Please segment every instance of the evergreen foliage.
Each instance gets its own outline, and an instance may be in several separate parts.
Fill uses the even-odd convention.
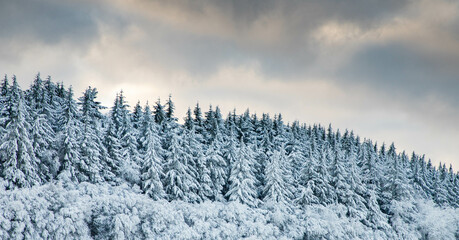
[[[143,109],[138,102],[131,113],[122,91],[117,95],[108,114],[103,113],[104,108],[97,100],[97,89],[89,87],[76,102],[72,89],[52,82],[50,77],[43,81],[38,73],[28,91],[21,91],[14,75],[11,82],[6,75],[0,85],[0,200],[9,194],[19,193],[21,188],[37,189],[42,183],[71,189],[87,186],[122,188],[129,186],[131,194],[143,193],[145,199],[152,199],[156,202],[179,201],[196,204],[226,204],[270,213],[269,224],[275,224],[281,232],[288,228],[288,215],[294,216],[298,226],[307,226],[294,238],[336,238],[314,230],[315,223],[307,217],[333,212],[335,219],[345,218],[360,228],[373,231],[373,235],[349,233],[348,238],[417,239],[443,239],[443,234],[428,235],[423,228],[429,229],[433,233],[438,233],[424,217],[439,209],[450,209],[455,212],[459,206],[459,174],[443,163],[436,167],[425,156],[414,153],[397,152],[394,144],[380,146],[368,139],[361,140],[354,132],[346,130],[343,135],[330,126],[300,124],[296,121],[285,125],[281,113],[274,116],[251,114],[249,110],[238,116],[235,109],[224,120],[218,106],[203,113],[199,104],[187,111],[182,125],[175,116],[175,105],[170,96],[163,106],[158,98],[152,110],[148,104]],[[74,222],[83,226],[80,232],[67,229],[65,233],[53,233],[53,237],[91,234],[108,238],[124,238],[149,227],[138,224],[153,224],[121,211],[113,216],[108,213],[109,221],[103,216],[92,217],[91,223]],[[0,214],[0,238],[14,238],[16,229],[3,231],[10,216]],[[187,226],[193,227],[193,218],[184,215]],[[57,199],[45,209],[55,208],[61,200]],[[458,238],[459,230],[454,235],[448,234],[444,239]],[[11,212],[10,208],[0,205],[5,212]]]

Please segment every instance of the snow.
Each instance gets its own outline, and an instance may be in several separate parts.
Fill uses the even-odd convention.
[[[131,114],[122,92],[118,94],[108,116],[99,111],[104,108],[97,100],[97,89],[89,87],[76,102],[72,90],[52,82],[49,77],[43,82],[38,74],[29,90],[21,91],[14,76],[12,86],[6,76],[0,85],[0,239],[296,239],[459,239],[459,174],[442,164],[435,168],[424,156],[396,152],[394,143],[387,150],[384,144],[379,146],[368,139],[363,140],[346,130],[344,134],[318,125],[309,126],[296,122],[285,125],[280,114],[271,119],[267,113],[259,119],[247,109],[241,116],[234,110],[224,120],[218,107],[211,108],[203,114],[198,103],[193,112],[189,108],[183,125],[178,123],[174,113],[175,108],[171,96],[163,106],[158,99],[151,111],[148,103],[143,110],[138,102]]]

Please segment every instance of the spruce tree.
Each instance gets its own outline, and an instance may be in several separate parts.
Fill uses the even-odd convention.
[[[158,135],[158,128],[153,119],[148,102],[144,109],[144,114],[142,120],[142,129],[140,143],[141,141],[141,152],[143,160],[141,171],[142,191],[155,200],[161,199],[165,197],[165,193],[162,181],[163,175],[163,167],[162,150],[159,136]]]
[[[120,136],[120,141],[123,149],[122,154],[123,161],[121,167],[121,176],[125,179],[131,184],[140,184],[140,177],[139,177],[141,161],[140,159],[140,155],[138,151],[138,142],[137,135],[134,128],[132,127],[131,118],[129,110],[129,106],[126,101],[122,91],[119,96],[119,104],[121,117]]]
[[[181,200],[189,202],[196,202],[200,199],[197,194],[198,184],[196,181],[196,174],[190,166],[190,162],[193,161],[192,157],[184,148],[187,143],[183,139],[183,133],[177,128],[173,134],[171,134],[170,143],[166,153],[166,162],[164,166],[165,177],[164,180],[164,189],[169,200]]]
[[[81,133],[78,109],[75,101],[73,98],[73,92],[72,88],[69,88],[65,103],[64,103],[60,112],[59,121],[59,125],[62,126],[57,138],[58,142],[58,157],[60,164],[58,179],[68,182],[76,182],[78,181],[76,172],[81,158],[80,149],[78,140]]]
[[[203,134],[204,128],[204,120],[203,120],[201,108],[200,109],[199,103],[197,103],[193,111],[194,116],[194,120],[195,130],[198,134]]]
[[[132,123],[132,127],[138,132],[140,132],[142,127],[143,113],[142,108],[140,104],[140,101],[138,101],[134,107],[134,109],[132,113],[132,117],[131,121]]]
[[[241,139],[240,143],[240,147],[238,150],[235,161],[231,163],[231,169],[229,179],[230,185],[228,191],[226,195],[230,201],[234,201],[249,205],[250,206],[257,206],[258,202],[256,196],[255,185],[256,179],[254,175],[253,168],[253,162],[254,160],[251,154],[249,149]]]
[[[274,152],[265,170],[265,174],[266,184],[264,188],[264,194],[263,201],[268,202],[273,202],[280,203],[285,205],[289,205],[293,195],[291,191],[292,189],[290,180],[291,173],[289,168],[285,166],[287,163],[287,159],[285,155],[285,152],[281,150],[282,151],[274,151]]]
[[[331,184],[334,189],[334,195],[336,195],[336,200],[340,203],[345,204],[350,194],[349,190],[349,186],[346,180],[348,176],[345,170],[345,158],[344,153],[342,150],[341,144],[339,140],[336,140],[335,145],[334,154],[331,169]]]
[[[0,133],[3,133],[3,131],[6,126],[7,119],[8,115],[8,111],[7,107],[8,105],[10,85],[9,82],[7,75],[5,75],[5,76],[1,83],[0,88]]]
[[[13,83],[6,98],[7,99],[6,114],[6,121],[5,133],[2,135],[0,147],[1,171],[1,176],[6,183],[6,189],[12,189],[24,187],[29,187],[42,183],[38,172],[39,164],[35,156],[34,151],[29,134],[31,126],[27,121],[29,113],[25,102],[23,93],[19,87],[15,76],[13,76]]]
[[[161,126],[164,122],[166,118],[166,114],[164,110],[164,106],[161,103],[160,99],[159,97],[154,107],[154,116],[155,122]]]
[[[84,91],[83,96],[79,98],[78,104],[81,105],[81,115],[82,129],[79,144],[81,147],[81,160],[78,165],[78,176],[79,181],[89,181],[94,183],[101,182],[102,180],[100,173],[104,161],[106,161],[107,154],[102,139],[103,134],[102,133],[101,123],[103,116],[100,110],[104,108],[100,104],[96,99],[98,93],[96,88],[89,88]]]
[[[118,182],[122,174],[123,156],[123,149],[121,141],[122,127],[122,115],[121,111],[119,95],[117,94],[115,99],[114,104],[110,112],[110,117],[107,130],[105,136],[104,142],[106,147],[108,156],[106,164],[103,168],[103,175],[106,181],[114,182]]]
[[[214,140],[207,149],[205,153],[205,157],[207,166],[210,171],[210,177],[212,185],[212,191],[211,200],[218,200],[220,201],[224,199],[222,193],[225,183],[226,185],[227,173],[226,169],[227,167],[227,163],[222,156],[220,144],[218,140]]]

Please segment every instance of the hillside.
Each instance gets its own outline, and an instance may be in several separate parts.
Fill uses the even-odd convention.
[[[394,144],[380,146],[369,139],[362,139],[350,130],[341,131],[319,125],[309,125],[298,122],[285,124],[281,114],[258,116],[247,111],[240,115],[233,111],[224,118],[219,108],[210,106],[206,112],[197,104],[186,113],[183,125],[178,122],[173,101],[170,97],[163,105],[159,100],[151,106],[137,104],[130,108],[122,92],[117,95],[107,115],[100,111],[105,108],[97,100],[98,89],[89,87],[76,100],[72,89],[37,75],[29,89],[22,91],[15,78],[5,78],[0,84],[0,186],[0,239],[40,238],[125,239],[242,239],[459,239],[459,173],[443,163],[436,167],[422,155],[397,150]]]

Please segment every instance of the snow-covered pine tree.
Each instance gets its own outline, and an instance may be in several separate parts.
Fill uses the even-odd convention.
[[[231,161],[231,167],[229,179],[230,186],[226,195],[229,201],[234,201],[246,204],[253,207],[258,205],[258,200],[256,195],[255,186],[256,179],[253,171],[254,159],[250,150],[245,144],[243,140],[241,139],[239,148],[236,157],[232,163]]]
[[[195,191],[201,200],[205,200],[213,196],[212,186],[212,182],[210,176],[210,170],[206,164],[205,149],[205,145],[198,140],[202,139],[202,136],[196,133],[193,128],[190,130],[184,130],[184,151],[191,156],[188,166],[192,171],[197,183],[197,189],[192,189],[192,191]]]
[[[233,126],[228,129],[228,135],[226,135],[223,145],[222,151],[223,153],[223,157],[226,163],[227,168],[225,170],[227,178],[225,179],[225,183],[226,183],[223,189],[223,193],[225,196],[229,188],[230,183],[229,182],[229,178],[232,164],[236,161],[237,157],[238,147],[238,143],[235,136],[234,125],[230,125]]]
[[[376,164],[376,154],[371,141],[367,140],[368,141],[364,141],[362,148],[360,148],[359,157],[359,164],[361,165],[362,177],[362,182],[366,185],[367,192],[365,196],[367,212],[366,220],[363,222],[369,227],[385,229],[388,227],[387,222],[387,216],[383,213],[381,211],[378,201],[378,194],[380,191],[378,178],[379,174],[377,172],[378,170]]]
[[[47,120],[52,128],[54,132],[58,132],[58,124],[57,124],[59,116],[58,110],[64,101],[65,97],[60,97],[65,94],[65,89],[63,90],[59,90],[57,85],[51,80],[51,76],[48,76],[44,83],[44,98],[45,102],[43,110],[43,114],[45,115]],[[60,91],[64,91],[64,92],[60,92]]]
[[[254,138],[253,136],[254,128],[250,115],[250,112],[248,108],[241,117],[240,115],[239,121],[237,122],[238,128],[240,130],[238,138],[242,139],[245,143],[249,145],[253,144]]]
[[[138,143],[137,134],[135,130],[132,126],[130,113],[128,108],[130,108],[126,101],[122,91],[121,91],[118,98],[119,105],[120,111],[121,125],[119,131],[119,138],[121,143],[122,149],[122,156],[123,160],[121,163],[121,170],[120,168],[121,177],[131,184],[140,184],[140,176],[139,178],[141,161],[139,152],[138,151]]]
[[[319,199],[314,193],[314,189],[316,188],[314,179],[317,178],[317,164],[319,156],[318,148],[316,147],[317,143],[313,136],[311,139],[311,147],[309,148],[308,159],[302,162],[299,172],[298,177],[298,181],[299,187],[297,190],[295,201],[298,205],[303,206],[312,204],[319,203]]]
[[[196,103],[196,105],[193,111],[194,116],[194,120],[195,130],[197,133],[202,135],[204,131],[204,120],[202,115],[202,111],[199,105],[199,103]]]
[[[213,141],[207,149],[205,154],[206,164],[210,172],[210,177],[212,185],[212,189],[211,200],[215,200],[222,201],[223,199],[222,191],[226,183],[227,175],[227,163],[222,156],[221,149],[221,144],[217,137]]]
[[[133,128],[136,130],[138,135],[140,131],[141,131],[143,118],[144,116],[141,105],[139,100],[134,107],[134,109],[132,113],[132,118],[131,120]]]
[[[412,189],[409,183],[407,178],[408,174],[406,169],[403,165],[403,162],[407,161],[406,159],[408,158],[405,152],[402,152],[401,155],[393,155],[393,151],[391,149],[395,149],[394,144],[391,144],[389,153],[389,161],[391,161],[392,165],[390,169],[390,184],[391,184],[390,188],[392,192],[392,199],[398,201],[407,200],[411,198]]]
[[[35,156],[39,163],[39,174],[42,182],[48,182],[55,178],[59,169],[59,162],[57,156],[57,151],[54,149],[56,145],[56,137],[54,132],[45,116],[45,115],[36,112],[32,114],[34,119],[31,128],[31,138]]]
[[[256,163],[255,174],[257,181],[257,192],[258,196],[262,196],[265,184],[265,169],[274,148],[273,141],[273,134],[272,136],[273,126],[272,121],[269,116],[269,114],[263,114],[262,118],[254,129],[256,136],[254,139],[258,151],[256,153]]]
[[[123,124],[122,110],[120,104],[120,99],[118,94],[117,94],[112,108],[111,108],[108,126],[105,136],[104,143],[107,150],[108,157],[105,165],[104,165],[102,170],[103,174],[102,174],[106,181],[117,183],[122,178],[123,156],[123,147],[121,141],[122,128]]]
[[[267,166],[265,170],[265,178],[266,184],[264,188],[263,199],[264,202],[273,202],[283,204],[286,206],[289,206],[293,197],[291,182],[291,171],[286,164],[288,164],[287,158],[282,148],[280,151],[276,150],[273,153]]]
[[[361,169],[362,177],[362,182],[365,183],[367,188],[373,190],[377,192],[379,191],[378,178],[379,174],[377,172],[378,170],[376,164],[376,155],[372,148],[372,143],[367,140],[363,144],[359,150],[358,157],[358,162]]]
[[[333,159],[331,169],[331,184],[334,189],[334,194],[338,203],[345,204],[349,196],[349,190],[350,186],[348,184],[346,180],[348,177],[345,168],[346,165],[345,158],[341,143],[339,139],[333,139],[335,145],[334,150]]]
[[[218,125],[218,130],[222,133],[224,133],[226,129],[225,130],[224,120],[223,120],[221,111],[219,107],[220,106],[216,106],[214,113],[214,118],[215,122],[214,123],[217,127]],[[215,127],[214,128],[215,130]]]
[[[184,119],[184,127],[189,130],[194,129],[194,120],[192,116],[191,110],[192,109],[188,108],[186,115]]]
[[[6,128],[6,124],[8,113],[8,108],[7,110],[8,101],[10,86],[9,81],[7,75],[5,75],[4,78],[1,83],[0,88],[0,134],[3,133],[5,126]]]
[[[441,206],[445,206],[449,203],[448,200],[448,190],[447,188],[445,179],[443,175],[442,163],[438,164],[440,165],[438,171],[433,171],[434,180],[433,185],[434,192],[433,195],[433,199],[437,204]]]
[[[349,189],[345,203],[347,207],[348,211],[348,216],[353,217],[358,219],[362,219],[366,217],[364,215],[367,210],[366,210],[364,197],[367,191],[366,186],[362,183],[360,169],[357,165],[357,154],[358,150],[356,145],[351,144],[348,154],[348,162],[347,166],[348,170],[347,183],[349,185]]]
[[[159,97],[156,103],[155,102],[154,111],[154,116],[155,122],[161,126],[161,130],[162,130],[162,126],[166,118],[166,114],[164,110],[164,106],[161,103],[160,99]]]
[[[6,122],[5,133],[2,135],[0,147],[1,171],[1,176],[6,183],[6,188],[11,189],[25,187],[29,187],[42,183],[38,171],[39,167],[30,138],[29,134],[31,126],[27,121],[29,112],[25,102],[23,93],[19,87],[15,76],[13,76],[13,82],[6,97]]]
[[[58,140],[58,158],[60,163],[60,167],[58,175],[58,179],[67,182],[78,182],[76,170],[77,171],[79,163],[81,159],[80,150],[78,142],[81,130],[80,127],[79,115],[76,102],[73,98],[73,91],[70,86],[66,98],[66,100],[62,106],[62,108],[59,112],[59,125],[61,129],[58,133],[57,142]]]
[[[48,182],[56,176],[59,167],[59,163],[57,157],[56,134],[51,126],[55,121],[55,110],[52,108],[59,106],[59,104],[53,102],[53,98],[49,95],[54,95],[54,92],[48,93],[41,78],[39,73],[38,73],[31,87],[25,93],[25,99],[27,99],[27,103],[30,107],[30,111],[28,122],[31,123],[31,138],[35,156],[38,162],[40,162],[38,171],[42,182]],[[45,82],[49,85],[49,79]]]
[[[165,193],[162,181],[163,175],[163,165],[161,141],[158,135],[158,125],[154,122],[148,102],[144,108],[144,112],[142,120],[141,137],[140,141],[141,143],[141,147],[140,151],[143,159],[141,171],[141,184],[143,192],[155,200],[161,199],[165,197]]]
[[[207,144],[210,144],[217,136],[217,135],[221,134],[220,130],[221,126],[219,126],[218,121],[219,121],[216,117],[216,112],[213,111],[212,105],[210,105],[208,110],[205,114],[204,127],[205,125],[205,135],[204,137]]]
[[[327,158],[327,154],[329,150],[328,143],[320,149],[319,157],[316,161],[312,160],[311,162],[312,166],[309,168],[308,175],[308,184],[312,186],[312,190],[314,194],[317,198],[320,204],[329,204],[334,202],[335,197],[332,186],[330,184],[330,175],[328,171],[328,167],[327,163],[329,162]],[[309,182],[313,182],[313,184],[309,183]]]
[[[104,107],[100,105],[100,102],[96,101],[98,90],[90,87],[83,92],[83,96],[79,98],[78,104],[81,106],[81,118],[82,126],[79,144],[81,148],[81,161],[79,161],[77,176],[80,181],[89,181],[95,183],[103,181],[99,172],[102,170],[102,165],[108,156],[108,155],[102,141],[103,131],[101,127],[101,122],[104,117],[100,111]]]
[[[194,169],[190,168],[190,164],[193,160],[191,155],[185,150],[187,142],[183,138],[183,132],[180,128],[175,128],[170,136],[169,142],[170,140],[169,146],[166,152],[166,161],[164,168],[165,177],[163,182],[165,191],[169,200],[180,200],[190,202],[196,202],[200,199],[197,194],[198,184],[196,181],[196,174]]]
[[[450,206],[457,208],[459,207],[459,196],[458,191],[459,189],[455,189],[455,175],[453,171],[453,170],[451,163],[448,170],[447,173],[445,168],[445,181],[446,187],[448,191],[448,201]]]
[[[425,189],[426,186],[422,177],[421,176],[421,167],[419,161],[419,157],[413,151],[410,161],[411,174],[407,177],[409,177],[410,184],[412,185],[413,189],[413,194],[418,196],[422,196],[423,198],[427,198],[427,195],[424,189]]]
[[[177,122],[178,119],[175,116],[175,105],[173,101],[172,102],[172,98],[171,94],[170,94],[166,103],[166,107],[167,106],[165,114],[166,114],[166,119],[171,122]]]

